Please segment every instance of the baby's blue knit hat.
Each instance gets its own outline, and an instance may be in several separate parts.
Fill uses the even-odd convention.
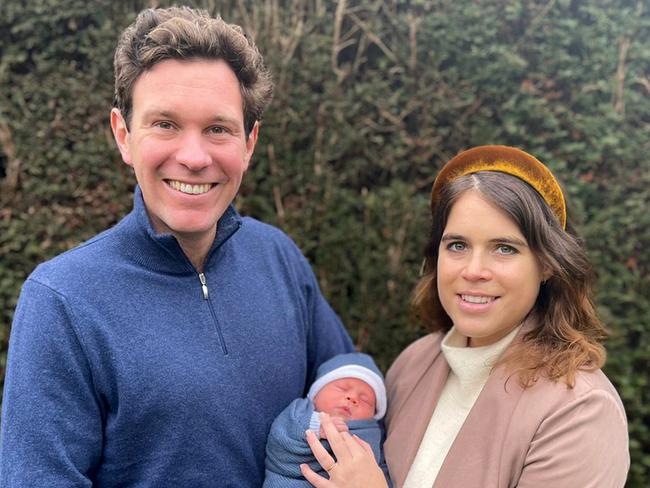
[[[356,352],[354,353],[340,354],[321,364],[317,371],[317,380],[312,384],[307,396],[313,401],[317,393],[327,384],[333,381],[344,378],[354,378],[362,380],[370,386],[374,391],[376,399],[375,414],[373,418],[379,420],[385,415],[387,403],[385,387],[382,374],[370,356],[366,354]]]

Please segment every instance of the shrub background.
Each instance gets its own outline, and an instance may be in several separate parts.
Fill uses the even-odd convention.
[[[260,141],[236,205],[244,213],[278,225],[296,240],[315,268],[323,290],[362,350],[373,353],[384,370],[405,345],[425,332],[408,317],[408,296],[419,272],[421,250],[428,231],[428,193],[437,168],[462,149],[481,144],[496,143],[520,146],[547,163],[565,184],[599,276],[598,298],[602,315],[612,332],[606,371],[623,398],[629,418],[632,467],[627,487],[643,487],[650,478],[650,402],[647,385],[650,372],[650,121],[650,4],[642,0],[386,0],[228,0],[186,2],[221,14],[253,34],[277,78],[276,96],[263,122]],[[112,55],[117,35],[144,6],[167,6],[171,2],[112,0],[3,0],[0,11],[0,372],[3,378],[11,320],[21,284],[36,264],[81,242],[114,223],[130,209],[134,178],[115,150],[107,118],[112,98]]]

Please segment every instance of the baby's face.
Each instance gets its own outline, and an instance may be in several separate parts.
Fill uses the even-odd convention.
[[[329,415],[341,417],[346,420],[358,420],[371,418],[375,413],[375,397],[374,390],[365,382],[356,378],[341,378],[327,384],[318,392],[314,398],[315,411],[328,413]]]

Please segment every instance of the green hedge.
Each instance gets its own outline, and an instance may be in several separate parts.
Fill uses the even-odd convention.
[[[521,146],[547,163],[564,181],[599,276],[598,295],[601,313],[612,330],[606,371],[621,393],[629,418],[633,465],[627,486],[642,487],[650,477],[650,401],[647,385],[650,369],[650,160],[650,4],[641,0],[516,0],[389,0],[327,1],[319,0],[191,1],[243,26],[255,36],[277,78],[276,96],[265,118],[256,155],[237,202],[242,212],[281,226],[296,240],[313,264],[322,287],[360,347],[376,356],[383,369],[422,330],[408,319],[408,296],[416,279],[428,226],[428,192],[437,168],[461,149],[489,142]],[[11,319],[21,284],[37,263],[72,246],[116,222],[129,208],[134,179],[114,148],[107,119],[112,97],[112,52],[118,34],[143,6],[169,3],[118,0],[5,0],[0,7],[0,375],[2,378]]]

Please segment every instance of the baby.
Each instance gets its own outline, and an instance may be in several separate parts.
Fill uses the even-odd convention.
[[[310,429],[322,438],[319,413],[324,412],[329,414],[339,430],[349,430],[350,434],[355,434],[370,444],[379,464],[383,464],[383,454],[381,449],[382,433],[378,421],[384,416],[386,409],[386,393],[381,373],[370,356],[360,353],[350,353],[336,356],[325,362],[318,368],[316,381],[312,385],[306,398],[296,399],[276,417],[271,427],[266,448],[266,474],[263,488],[298,487],[312,487],[301,474],[300,464],[307,463],[316,472],[323,473],[322,469],[314,457],[305,439],[305,430]]]

